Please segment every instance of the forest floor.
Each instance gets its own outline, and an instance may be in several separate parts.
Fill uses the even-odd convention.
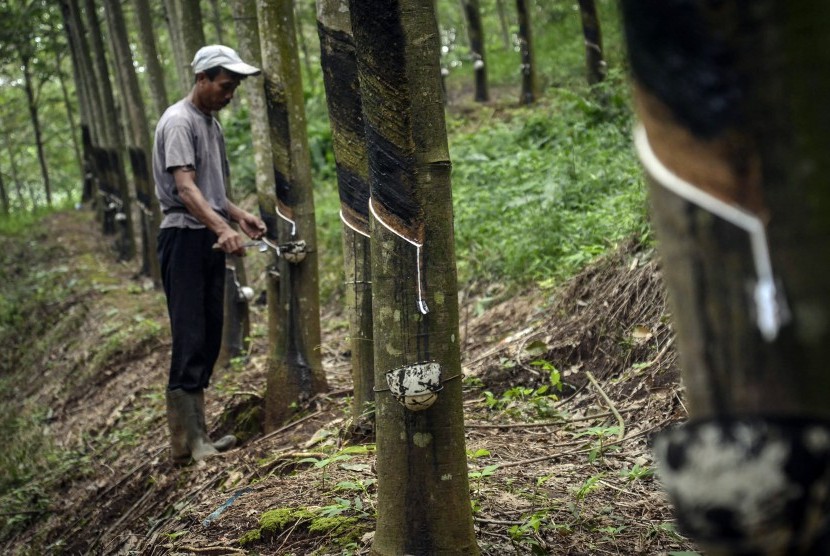
[[[253,339],[249,357],[217,372],[207,396],[208,422],[215,435],[233,429],[244,438],[240,447],[200,465],[177,468],[170,464],[163,396],[170,346],[163,295],[135,275],[135,264],[114,263],[108,239],[97,235],[89,212],[67,212],[48,216],[40,230],[28,238],[0,238],[1,261],[21,280],[36,272],[71,292],[61,302],[28,311],[41,322],[21,325],[15,349],[26,343],[29,354],[17,356],[18,367],[0,375],[0,400],[5,412],[22,414],[38,407],[43,420],[38,430],[57,452],[74,455],[45,467],[38,479],[41,488],[0,493],[0,527],[5,554],[368,554],[372,540],[376,499],[373,445],[348,441],[350,368],[346,318],[340,306],[323,308],[323,355],[330,393],[316,397],[283,428],[263,435],[258,421],[265,384],[265,309],[252,305]],[[476,536],[482,555],[695,554],[693,544],[676,532],[669,507],[655,474],[649,447],[656,432],[686,418],[674,346],[658,265],[648,249],[630,242],[557,289],[538,289],[508,296],[497,283],[460,294],[466,440]],[[249,255],[249,277],[258,292],[257,254]],[[549,379],[554,368],[560,372],[562,391]],[[19,506],[10,506],[12,495],[22,499]]]

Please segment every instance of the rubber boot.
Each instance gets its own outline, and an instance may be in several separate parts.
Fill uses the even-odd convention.
[[[167,417],[170,434],[171,450],[171,454],[173,462],[178,465],[188,463],[190,459],[190,450],[187,444],[186,427],[185,429],[184,421],[178,408],[178,396],[176,393],[181,390],[169,391],[166,392],[166,401]]]
[[[207,436],[199,407],[199,395],[180,389],[167,391],[168,421],[170,425],[172,456],[175,464],[186,464],[191,459],[196,462],[204,460],[219,453]]]
[[[235,447],[238,439],[233,435],[226,435],[215,441],[211,441],[213,446],[217,451],[222,452],[229,450]],[[205,412],[204,390],[199,390],[196,394],[198,402],[199,417],[203,430],[207,431]]]

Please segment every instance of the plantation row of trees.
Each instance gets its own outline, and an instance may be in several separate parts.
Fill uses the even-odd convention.
[[[60,3],[41,0],[14,0],[0,4],[0,38],[0,72],[4,99],[0,122],[5,144],[0,150],[0,208],[3,214],[51,205],[54,199],[63,204],[77,198],[87,170],[80,165],[81,141],[79,108],[74,105],[76,71],[69,55],[70,42],[62,28]],[[533,30],[545,29],[550,23],[568,16],[569,6],[554,6],[531,0],[518,0],[514,6],[505,0],[458,2],[443,0],[436,3],[442,39],[442,69],[453,83],[469,82],[472,90],[463,97],[490,100],[490,84],[495,74],[497,84],[521,83],[521,92],[514,97],[524,103],[533,102],[542,88],[552,83],[550,75],[558,69],[545,58],[540,69],[533,52]],[[140,90],[150,127],[166,105],[189,87],[183,75],[190,57],[172,39],[177,34],[167,21],[175,21],[177,7],[168,2],[145,0],[121,2],[124,37],[139,76],[136,87],[123,83],[134,96]],[[317,32],[314,1],[294,1],[298,22],[298,42],[305,81],[305,94],[314,94],[320,90],[319,44],[312,37]],[[117,65],[125,61],[127,52],[109,39],[109,20],[104,10],[106,2],[98,1],[98,22],[81,21],[101,29],[100,49],[104,51],[113,81],[113,94],[118,126],[127,130],[131,97],[121,93]],[[190,42],[206,36],[209,42],[221,42],[236,35],[230,3],[204,2],[206,16],[188,22],[181,40]],[[603,79],[605,64],[593,0],[580,0],[589,82]],[[490,70],[486,51],[510,50],[514,55],[497,59],[495,68]],[[127,179],[134,191],[138,189],[128,171]],[[512,60],[506,68],[502,60]]]
[[[450,171],[441,82],[439,33],[433,2],[352,2],[348,10],[341,0],[321,0],[316,3],[322,67],[330,114],[344,229],[346,273],[353,285],[349,302],[355,342],[355,427],[375,430],[378,446],[379,521],[374,547],[379,554],[450,552],[470,555],[477,550],[472,526],[465,458]],[[238,0],[230,5],[240,51],[263,68],[263,79],[252,79],[244,89],[251,121],[253,150],[263,178],[256,183],[260,210],[269,225],[268,238],[279,245],[268,273],[269,359],[265,405],[265,430],[280,427],[303,401],[328,389],[322,366],[315,214],[300,54],[306,47],[298,38],[294,2]],[[154,242],[160,218],[149,177],[150,128],[121,0],[62,0],[59,7],[76,87],[85,189],[82,200],[94,206],[104,234],[114,234],[117,256],[127,262],[140,250],[143,272],[160,282]],[[163,5],[176,89],[181,95],[191,86],[190,54],[205,43],[200,2],[170,0]],[[168,100],[157,46],[160,42],[146,0],[132,5],[155,110],[161,111]],[[227,361],[244,349],[246,311],[240,297],[245,270],[237,259],[229,267],[224,356]],[[478,2],[465,3],[476,76],[476,100],[487,100],[486,68]],[[527,6],[520,2],[523,100],[530,103],[535,95]],[[51,13],[45,4],[29,4],[33,11]],[[437,508],[429,502],[440,496],[443,503]]]
[[[776,0],[763,0],[750,9],[740,2],[621,1],[641,128],[636,132],[637,148],[650,179],[693,422],[657,440],[665,481],[685,529],[713,553],[822,553],[814,544],[826,531],[826,480],[830,451],[823,349],[830,335],[830,296],[822,270],[829,259],[824,126],[829,110],[811,99],[828,87],[820,73],[828,39],[822,28],[830,18],[828,8]],[[441,81],[441,39],[434,1],[427,0],[317,0],[316,11],[324,86],[330,116],[340,198],[355,378],[355,424],[373,425],[364,410],[374,400],[379,495],[374,554],[476,554],[464,453],[450,175]],[[264,79],[247,81],[245,92],[258,168],[257,192],[271,240],[281,247],[268,275],[269,357],[265,426],[274,429],[286,420],[293,405],[327,389],[320,358],[319,292],[311,163],[302,79],[306,36],[298,31],[292,1],[237,0],[232,3],[234,30],[242,56],[261,62]],[[129,260],[137,250],[134,229],[140,230],[145,271],[156,278],[151,245],[158,219],[147,177],[148,123],[121,1],[63,0],[59,22],[45,3],[2,4],[21,18],[37,17],[66,34],[34,33],[32,43],[68,44],[76,88],[86,200],[94,201],[104,232],[116,234],[119,257]],[[165,1],[166,33],[144,23],[142,48],[161,66],[160,51],[167,51],[180,94],[189,87],[188,53],[205,43],[199,2]],[[478,2],[462,0],[478,101],[488,98],[487,58]],[[528,31],[533,11],[517,1],[524,102],[534,98],[533,39]],[[604,69],[597,17],[589,2],[580,2],[591,81],[601,81]],[[39,87],[26,84],[31,54],[21,56],[23,86],[35,100]],[[152,86],[160,91],[167,73],[146,63],[146,74],[160,71]],[[135,16],[162,9],[135,1]],[[212,18],[217,38],[226,33],[221,15]],[[43,189],[51,196],[47,168],[43,167]],[[68,87],[64,100],[69,115],[73,105]]]

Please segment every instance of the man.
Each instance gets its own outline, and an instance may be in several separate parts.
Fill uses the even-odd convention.
[[[195,76],[195,84],[187,96],[167,109],[158,122],[154,137],[153,166],[156,193],[164,216],[158,238],[158,251],[171,326],[173,345],[167,392],[167,412],[173,460],[178,464],[203,460],[233,446],[236,438],[229,435],[214,444],[206,433],[203,390],[207,387],[220,350],[222,332],[225,254],[244,255],[244,238],[230,226],[235,221],[250,238],[259,239],[267,229],[260,218],[234,205],[226,196],[229,171],[222,128],[212,114],[229,103],[241,81],[248,76],[260,74],[260,70],[243,62],[233,49],[220,45],[210,45],[199,49],[191,63]]]

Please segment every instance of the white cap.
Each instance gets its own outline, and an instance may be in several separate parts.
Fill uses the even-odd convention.
[[[215,44],[202,47],[197,51],[191,64],[194,74],[219,66],[225,69],[238,74],[247,76],[252,75],[258,75],[261,70],[242,61],[238,54],[232,49],[223,45]]]

